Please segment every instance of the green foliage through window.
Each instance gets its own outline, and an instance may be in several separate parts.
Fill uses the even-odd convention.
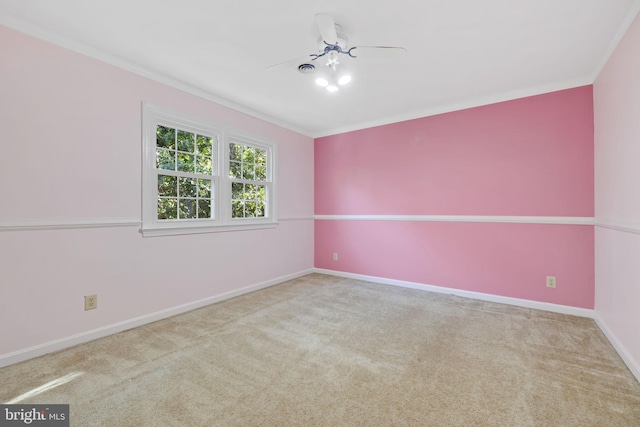
[[[213,184],[212,176],[213,170],[214,138],[166,126],[158,125],[156,129],[156,168],[167,172],[158,174],[157,199],[157,216],[158,220],[208,219],[212,218]]]
[[[158,125],[156,129],[156,168],[161,169],[185,172],[205,174],[209,175],[213,174],[213,148],[214,138],[207,136],[181,130]]]
[[[212,191],[212,180],[170,176],[166,175],[158,175],[158,219],[211,219]]]
[[[229,144],[229,175],[231,179],[232,207],[232,218],[241,218],[266,217],[267,193],[267,187],[265,184],[267,181],[267,151],[261,148],[233,143]]]
[[[258,181],[267,181],[267,151],[256,147],[254,147],[232,143],[230,145],[230,155],[229,174],[230,178]]]

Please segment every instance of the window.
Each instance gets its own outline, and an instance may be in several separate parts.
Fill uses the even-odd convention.
[[[232,206],[232,218],[265,217],[267,173],[267,150],[239,143],[233,142],[229,144],[229,175],[231,180],[232,196],[231,200]]]
[[[157,170],[157,220],[212,219],[213,188],[214,180],[213,158],[215,137],[195,133],[158,124],[156,128],[156,155],[155,166]]]
[[[277,222],[275,214],[275,144],[242,135],[211,124],[147,104],[143,104],[143,235],[148,236],[236,230],[255,228],[273,227]]]

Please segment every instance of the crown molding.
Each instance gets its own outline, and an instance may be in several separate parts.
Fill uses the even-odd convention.
[[[290,123],[189,84],[183,81],[155,71],[129,60],[113,55],[95,47],[66,37],[10,15],[0,15],[0,24],[15,30],[79,53],[141,76],[169,86],[236,111],[308,137],[317,138],[360,130],[467,109],[588,85],[593,84],[624,35],[640,11],[640,0],[634,0],[621,24],[600,60],[589,75],[565,81],[535,86],[529,88],[510,91],[419,110],[407,113],[316,132],[301,128]]]
[[[640,0],[635,0],[631,5],[621,24],[611,40],[602,57],[593,70],[591,79],[594,83],[604,68],[620,42],[635,19],[640,12]]]
[[[314,134],[313,137],[317,138],[339,134],[407,121],[457,111],[514,100],[569,89],[590,85],[594,82],[591,76],[585,76],[580,78],[554,83],[547,84],[480,97],[473,99],[415,111],[407,114],[402,114],[371,121],[364,122],[354,125],[340,127]]]
[[[173,77],[155,71],[127,59],[108,53],[103,50],[56,33],[10,15],[0,14],[0,25],[28,35],[97,60],[132,73],[166,85],[173,88],[215,103],[225,107],[308,137],[312,137],[311,133],[307,130],[300,128],[271,116],[194,86]]]

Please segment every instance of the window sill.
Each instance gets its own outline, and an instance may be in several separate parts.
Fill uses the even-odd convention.
[[[143,227],[139,230],[143,237],[153,237],[198,234],[225,232],[244,231],[254,230],[276,228],[278,225],[278,221],[273,222],[264,222],[238,225],[232,224],[228,225],[204,226],[188,226],[182,225],[158,227]]]

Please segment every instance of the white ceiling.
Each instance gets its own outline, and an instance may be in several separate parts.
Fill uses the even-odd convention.
[[[592,83],[617,42],[640,9],[639,0],[269,0],[0,0],[0,23],[181,88],[296,131],[315,137]],[[331,15],[349,38],[349,46],[366,45],[405,46],[409,55],[398,60],[350,59],[348,64],[354,77],[350,85],[333,95],[313,84],[313,76],[299,73],[295,64],[266,72],[268,66],[317,52],[319,34],[313,18],[318,12]]]

